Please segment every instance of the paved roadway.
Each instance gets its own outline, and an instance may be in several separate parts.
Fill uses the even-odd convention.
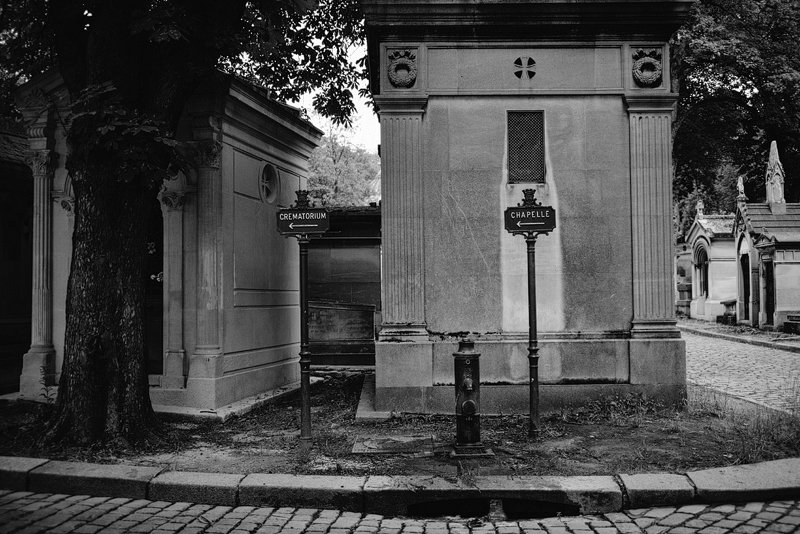
[[[800,353],[796,353],[683,332],[682,337],[686,340],[687,352],[687,379],[689,383],[713,388],[734,396],[774,408],[800,413]]]
[[[373,515],[315,509],[231,507],[83,496],[0,492],[0,533],[105,534],[140,533],[171,534],[243,534],[248,533],[271,534],[325,534],[591,534],[642,533],[705,534],[773,532],[788,533],[800,531],[800,501],[786,501],[713,506],[693,505],[677,508],[653,508],[593,516],[561,517],[537,520],[494,522],[469,522],[462,520],[422,520],[389,518]]]

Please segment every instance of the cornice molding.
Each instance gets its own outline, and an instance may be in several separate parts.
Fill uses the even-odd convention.
[[[518,34],[526,34],[528,39],[533,35],[565,38],[569,40],[589,35],[602,39],[623,37],[638,38],[647,37],[664,41],[679,27],[688,15],[693,0],[495,0],[491,2],[477,2],[466,0],[361,0],[368,33],[403,35],[437,28],[436,36],[465,34],[480,37],[499,35],[507,37]]]
[[[374,99],[380,113],[394,113],[423,114],[426,110],[428,99],[427,95],[410,96],[406,94],[399,96],[392,95],[392,96],[375,95]]]
[[[667,92],[656,93],[648,92],[650,93],[632,94],[626,94],[624,98],[628,113],[646,113],[650,112],[657,113],[669,113],[674,112],[678,97],[678,93],[665,93]]]

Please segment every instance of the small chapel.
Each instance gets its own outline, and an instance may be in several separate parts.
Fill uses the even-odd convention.
[[[784,196],[785,173],[780,161],[777,143],[772,141],[765,179],[766,201],[762,203],[748,202],[741,177],[738,184],[737,206],[733,229],[736,255],[738,295],[737,322],[760,328],[800,332],[800,203],[787,203]]]
[[[726,322],[735,320],[735,304],[737,297],[737,285],[734,241],[733,236],[734,214],[705,214],[703,201],[697,201],[695,220],[686,234],[685,240],[691,250],[692,280],[691,288],[692,292],[689,313],[689,317],[700,320]]]

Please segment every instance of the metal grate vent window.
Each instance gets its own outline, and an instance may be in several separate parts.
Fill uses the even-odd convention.
[[[508,169],[509,183],[545,182],[544,120],[543,111],[527,112],[508,112]]]

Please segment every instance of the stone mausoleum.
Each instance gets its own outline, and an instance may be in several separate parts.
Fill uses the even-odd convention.
[[[765,202],[748,202],[741,179],[738,185],[737,209],[733,229],[737,267],[738,296],[737,311],[737,322],[763,328],[800,332],[800,203],[786,202],[784,195],[785,174],[779,156],[777,144],[774,140],[771,144],[765,180]]]
[[[382,171],[382,323],[376,347],[376,410],[383,411],[453,412],[453,354],[461,337],[472,336],[481,355],[482,408],[485,413],[528,411],[527,327],[528,323],[526,244],[503,229],[503,211],[523,200],[522,189],[534,188],[538,199],[557,210],[557,230],[537,241],[536,258],[542,408],[548,408],[616,393],[641,392],[675,403],[685,396],[685,347],[675,323],[673,295],[671,123],[677,97],[671,88],[668,39],[686,17],[690,0],[553,1],[361,0],[366,17],[371,89],[380,112]]]
[[[694,222],[686,234],[686,241],[691,248],[693,274],[692,295],[689,314],[691,318],[716,322],[718,317],[725,316],[735,320],[735,305],[737,297],[737,280],[735,250],[733,236],[734,214],[705,214],[703,202],[699,200]]]
[[[152,400],[157,411],[180,410],[212,416],[218,408],[299,383],[299,257],[296,240],[281,237],[276,230],[276,211],[293,203],[296,190],[305,186],[308,158],[323,134],[293,108],[270,99],[265,90],[221,73],[198,90],[185,109],[175,138],[195,144],[201,154],[193,171],[165,183],[157,201],[152,204],[153,227],[148,277],[145,333]],[[30,164],[33,177],[33,268],[24,274],[32,278],[31,345],[23,359],[19,390],[23,397],[40,400],[43,384],[56,384],[63,359],[66,295],[72,244],[73,213],[72,190],[65,163],[68,152],[64,126],[69,123],[69,96],[56,72],[31,81],[18,90],[18,103],[26,121]]]

